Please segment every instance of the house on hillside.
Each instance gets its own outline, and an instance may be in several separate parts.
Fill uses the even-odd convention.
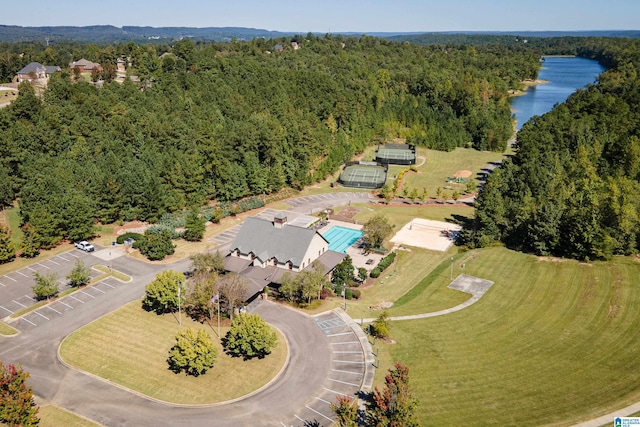
[[[318,261],[325,274],[329,273],[343,260],[346,255],[342,253],[329,250],[329,243],[317,230],[287,224],[287,217],[283,214],[278,214],[271,221],[255,217],[247,218],[230,246],[229,254],[225,259],[225,267],[227,271],[235,272],[248,279],[250,284],[246,300],[254,299],[269,284],[281,284],[282,277],[287,273],[293,276],[304,270],[312,269],[314,262]]]
[[[82,58],[80,60],[69,63],[69,68],[73,70],[73,69],[78,68],[80,72],[91,72],[95,70],[99,72],[103,69],[101,65]]]
[[[38,62],[32,62],[17,72],[17,80],[18,82],[38,80],[39,79],[48,79],[52,73],[62,70],[59,66],[47,66],[42,64]]]

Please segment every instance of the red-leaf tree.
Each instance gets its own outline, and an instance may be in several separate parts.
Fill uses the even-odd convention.
[[[22,370],[20,366],[16,366],[12,364],[4,365],[0,360],[0,424],[5,424],[9,426],[37,426],[39,422],[39,418],[37,416],[38,408],[34,402],[32,388],[25,383],[29,377],[29,373]]]
[[[339,427],[358,427],[358,419],[357,408],[354,404],[352,399],[347,396],[337,395],[337,403],[331,403],[331,409],[335,412],[337,420]]]
[[[385,388],[381,391],[376,387],[374,390],[373,397],[368,414],[368,425],[376,427],[417,427],[419,424],[415,416],[415,409],[417,405],[417,401],[412,397],[409,385],[409,368],[397,362],[392,370],[391,368],[385,378]]]

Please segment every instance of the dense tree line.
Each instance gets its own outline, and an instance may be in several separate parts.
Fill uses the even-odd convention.
[[[542,255],[556,255],[580,259],[608,258],[617,254],[633,254],[639,251],[640,207],[637,196],[640,186],[640,81],[637,76],[640,65],[640,41],[617,39],[587,44],[581,48],[581,55],[595,58],[612,67],[599,76],[598,83],[576,93],[552,111],[525,124],[518,134],[517,154],[504,162],[489,178],[477,201],[477,208],[473,229],[466,233],[471,244],[483,246],[499,240],[514,248]]]
[[[78,79],[70,69],[53,75],[42,97],[27,84],[21,84],[19,98],[0,113],[0,203],[6,205],[19,196],[22,217],[42,247],[52,247],[62,239],[81,239],[92,235],[94,221],[139,220],[157,221],[162,215],[211,200],[228,201],[277,191],[284,187],[300,188],[335,171],[343,162],[381,138],[400,136],[422,145],[445,150],[466,146],[484,150],[503,150],[512,131],[507,93],[525,78],[535,78],[538,68],[537,55],[527,50],[493,46],[429,47],[395,43],[372,37],[351,38],[309,35],[293,39],[302,47],[297,50],[292,47],[292,39],[258,40],[247,42],[197,44],[185,39],[170,46],[125,44],[104,46],[72,44],[38,48],[37,44],[3,45],[1,77],[5,79],[26,62],[34,59],[49,65],[64,64],[81,56],[107,65],[122,56],[132,63],[129,73],[140,78],[98,86]],[[276,43],[284,47],[282,51],[274,49]]]

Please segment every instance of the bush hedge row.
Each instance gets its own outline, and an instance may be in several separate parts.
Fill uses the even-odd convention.
[[[370,276],[370,277],[374,278],[378,278],[382,272],[392,264],[395,259],[396,255],[395,251],[388,254],[388,255],[381,259],[381,260],[375,268],[371,271]]]

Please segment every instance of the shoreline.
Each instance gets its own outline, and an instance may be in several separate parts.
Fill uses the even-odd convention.
[[[515,89],[510,89],[508,92],[509,97],[515,97],[524,95],[529,87],[535,86],[541,84],[546,84],[551,83],[547,80],[540,80],[542,79],[533,80],[527,79],[522,82],[525,87],[523,90]]]

